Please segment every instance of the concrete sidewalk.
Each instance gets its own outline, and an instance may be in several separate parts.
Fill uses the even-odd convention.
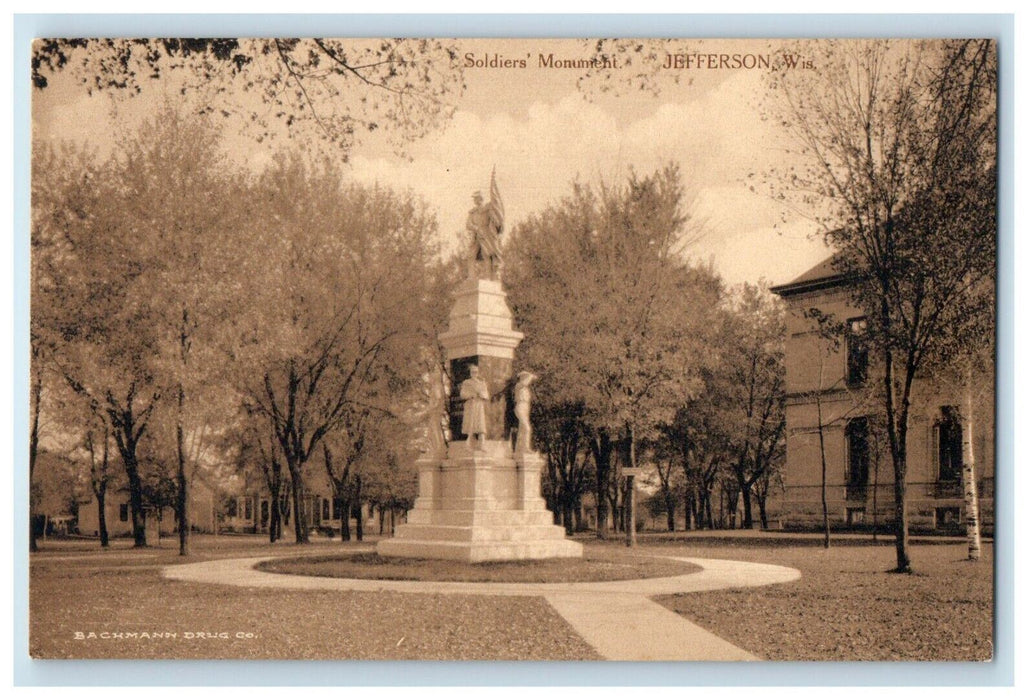
[[[587,583],[489,583],[398,581],[301,576],[258,571],[255,565],[277,557],[262,557],[210,561],[166,567],[163,571],[165,578],[197,583],[304,590],[369,591],[477,595],[542,596],[604,659],[638,661],[695,660],[702,661],[739,661],[755,659],[752,655],[650,600],[650,596],[769,585],[796,580],[801,576],[797,570],[786,567],[737,561],[674,557],[663,557],[689,562],[701,567],[701,571],[685,575],[661,578]]]

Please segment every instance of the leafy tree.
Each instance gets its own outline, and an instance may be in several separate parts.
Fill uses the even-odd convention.
[[[116,205],[124,231],[136,238],[135,259],[144,271],[140,293],[151,295],[162,350],[152,359],[166,391],[175,402],[175,433],[177,497],[175,506],[181,556],[189,553],[189,485],[207,434],[202,401],[226,397],[215,380],[225,374],[218,339],[224,327],[227,310],[233,306],[234,274],[242,245],[238,237],[246,230],[243,211],[227,204],[244,198],[244,183],[222,157],[217,132],[205,118],[186,121],[168,104],[132,138],[122,145],[117,173],[120,197]]]
[[[730,324],[725,339],[725,365],[730,373],[728,389],[732,391],[734,413],[730,416],[735,422],[735,435],[729,436],[736,450],[731,465],[740,490],[743,507],[742,526],[747,529],[753,528],[752,499],[753,488],[761,481],[767,482],[782,464],[786,420],[784,412],[784,374],[783,347],[785,332],[781,302],[767,291],[767,284],[761,282],[757,285],[745,285],[734,292],[732,313],[728,318]]]
[[[33,317],[47,331],[36,336],[53,339],[44,347],[52,348],[54,365],[69,386],[86,401],[92,414],[106,417],[128,477],[135,546],[146,546],[137,451],[162,392],[150,359],[159,352],[160,342],[155,329],[156,310],[149,294],[139,292],[143,271],[135,254],[139,241],[130,233],[112,203],[118,201],[117,164],[87,165],[84,155],[67,150],[59,161],[40,148],[34,155],[38,167],[52,167],[69,175],[54,186],[33,192],[33,253],[39,260],[33,286],[48,300],[46,312],[34,307]]]
[[[115,478],[115,474],[110,463],[109,453],[110,441],[110,429],[106,421],[94,421],[92,425],[88,424],[83,437],[83,448],[89,457],[90,475],[90,485],[98,508],[98,530],[101,548],[109,547],[109,535],[106,519],[106,498],[107,492]]]
[[[906,493],[907,437],[914,381],[925,370],[961,351],[972,338],[986,337],[994,291],[996,228],[997,60],[995,43],[989,40],[828,42],[822,50],[820,71],[784,73],[773,83],[781,97],[780,119],[799,145],[808,167],[777,173],[776,186],[785,193],[804,193],[801,203],[817,212],[836,251],[836,266],[853,277],[853,303],[867,316],[869,335],[880,372],[882,409],[895,482],[897,572],[910,571]]]
[[[532,420],[536,441],[545,454],[547,465],[547,473],[544,485],[548,495],[547,500],[555,515],[555,522],[564,526],[567,533],[571,534],[577,529],[581,518],[581,505],[583,495],[591,484],[592,470],[587,435],[592,433],[592,428],[585,423],[581,406],[546,403],[536,400],[532,406]],[[537,396],[545,394],[549,391],[549,383],[537,390]]]
[[[517,324],[528,338],[519,349],[519,359],[545,378],[539,393],[552,403],[584,406],[586,421],[592,428],[588,442],[596,464],[598,535],[606,536],[607,488],[616,454],[629,466],[635,466],[635,442],[670,417],[681,402],[686,382],[693,378],[694,339],[702,321],[697,293],[707,284],[707,275],[686,265],[679,257],[688,235],[688,220],[682,209],[683,194],[678,168],[671,166],[642,178],[632,173],[623,184],[594,189],[575,183],[569,196],[517,226],[507,246],[507,276]]]
[[[363,134],[387,132],[396,146],[426,133],[453,115],[455,99],[464,89],[462,64],[457,49],[448,41],[425,39],[342,40],[321,38],[236,39],[232,38],[98,39],[39,39],[33,45],[32,78],[35,89],[46,90],[58,73],[66,73],[88,93],[105,92],[121,99],[146,94],[148,86],[158,83],[175,86],[182,99],[191,100],[196,112],[223,118],[262,143],[286,131],[307,142],[326,142],[345,154]]]
[[[667,450],[676,454],[686,482],[685,499],[685,527],[689,530],[694,525],[699,529],[715,527],[712,497],[720,472],[732,460],[733,446],[730,434],[728,417],[733,391],[726,383],[727,377],[714,362],[702,368],[701,381],[698,391],[693,391],[671,421],[662,427],[662,433],[669,443]]]
[[[269,537],[271,544],[283,537],[284,514],[282,507],[287,482],[281,450],[272,421],[265,415],[256,410],[250,410],[246,404],[240,410],[238,421],[223,433],[221,442],[225,453],[229,454],[235,473],[244,477],[246,484],[260,478],[270,496]]]
[[[650,501],[659,510],[651,515],[666,514],[666,526],[669,531],[676,531],[676,509],[682,493],[685,500],[686,485],[680,459],[681,455],[673,448],[674,444],[668,437],[670,433],[669,425],[661,427],[661,434],[658,439],[651,441],[649,448],[653,458],[652,463],[659,488]]]
[[[296,540],[309,541],[301,503],[306,465],[330,432],[356,428],[349,423],[365,409],[382,410],[384,395],[420,379],[419,347],[431,334],[427,320],[438,301],[431,292],[427,273],[434,253],[434,221],[412,197],[395,195],[383,189],[344,185],[340,171],[328,163],[313,169],[294,159],[283,158],[266,172],[255,187],[252,212],[262,224],[253,253],[243,266],[251,303],[235,320],[233,353],[240,360],[238,380],[251,410],[264,414],[271,422],[291,479]]]

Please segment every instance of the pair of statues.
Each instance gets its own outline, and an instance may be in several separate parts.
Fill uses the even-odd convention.
[[[464,403],[461,432],[467,436],[467,445],[473,450],[484,451],[484,442],[487,425],[485,410],[490,397],[487,383],[480,376],[480,371],[478,365],[469,365],[469,377],[460,385],[460,396]],[[531,396],[531,384],[538,377],[529,371],[520,371],[513,391],[514,413],[518,423],[515,452],[528,452],[531,448],[531,427],[530,418]]]
[[[488,384],[480,375],[480,368],[473,364],[469,366],[469,377],[461,383],[459,390],[463,406],[461,433],[466,436],[467,445],[473,451],[484,451],[487,428],[486,408],[490,400]],[[514,414],[518,424],[514,452],[529,452],[531,448],[531,427],[530,418],[531,396],[531,384],[538,377],[533,372],[520,371],[513,390]],[[433,381],[429,410],[430,447],[434,450],[444,449],[445,443],[441,428],[441,408],[444,395],[440,382]]]

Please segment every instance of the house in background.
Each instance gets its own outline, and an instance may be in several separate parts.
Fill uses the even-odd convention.
[[[895,512],[892,466],[887,452],[879,382],[881,372],[859,337],[866,329],[867,319],[851,305],[850,279],[836,270],[831,257],[789,283],[771,287],[787,303],[786,376],[787,452],[783,492],[772,495],[770,519],[786,528],[814,528],[822,525],[822,463],[818,425],[822,423],[824,450],[827,464],[826,495],[831,526],[856,530],[891,525]],[[965,511],[961,474],[963,459],[963,420],[967,389],[962,378],[945,372],[918,378],[913,393],[907,445],[907,503],[910,528],[916,531],[959,532]],[[990,532],[994,523],[994,382],[991,376],[976,377],[972,387],[974,456],[982,531]],[[823,335],[809,311],[814,309],[843,323],[843,341],[837,344]]]
[[[217,524],[217,511],[219,504],[216,490],[200,474],[193,477],[190,484],[188,509],[191,528],[196,532],[215,533]],[[128,536],[132,534],[132,518],[130,513],[129,492],[126,487],[120,488],[109,488],[105,497],[105,517],[107,529],[110,537]],[[91,494],[89,499],[79,505],[78,532],[87,536],[99,536],[99,525],[98,508],[95,497]],[[176,532],[177,524],[174,509],[166,506],[160,514],[152,513],[156,517],[161,536],[171,536]]]
[[[269,533],[272,511],[274,504],[265,480],[252,473],[232,486],[231,493],[224,498],[218,526],[220,532]],[[321,530],[328,533],[337,533],[341,525],[341,503],[334,498],[334,491],[327,475],[319,470],[313,469],[304,475],[305,493],[300,502],[305,511],[305,523],[310,530]],[[282,532],[288,540],[293,539],[294,527],[292,505],[291,484],[285,473],[285,479],[280,491],[280,511],[282,515]],[[375,507],[365,502],[362,506],[365,532],[374,533],[381,531],[381,524],[375,516]],[[354,516],[350,516],[351,521],[350,528],[355,526]]]

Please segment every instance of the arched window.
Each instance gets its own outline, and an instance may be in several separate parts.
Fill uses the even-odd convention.
[[[960,481],[962,469],[962,426],[958,411],[953,406],[942,406],[940,410],[940,416],[936,424],[935,433],[937,437],[937,472],[939,481],[956,483]]]

